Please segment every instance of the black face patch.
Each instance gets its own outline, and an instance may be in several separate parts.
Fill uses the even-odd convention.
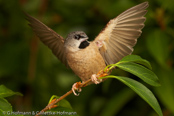
[[[87,47],[87,45],[88,47],[90,43],[88,41],[85,41],[81,42],[81,43],[79,47],[81,49],[83,49]]]

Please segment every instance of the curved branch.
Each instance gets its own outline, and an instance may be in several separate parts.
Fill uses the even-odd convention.
[[[56,104],[60,101],[65,98],[73,92],[71,89],[70,91],[69,91],[63,95],[59,98],[51,101],[47,106],[34,116],[39,116],[40,115],[46,111],[56,107],[58,106],[54,104]],[[97,78],[103,77],[108,75],[109,72],[110,74],[110,70],[111,72],[114,67],[109,68],[107,67],[103,70],[98,72],[97,74],[99,77]],[[85,87],[89,85],[87,84],[93,81],[90,79],[82,83],[79,83],[79,88]]]

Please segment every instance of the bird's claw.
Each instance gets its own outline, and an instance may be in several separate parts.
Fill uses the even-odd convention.
[[[95,74],[94,73],[91,77],[91,81],[95,83],[96,84],[98,84],[102,82],[102,79],[98,79],[99,76]]]
[[[102,70],[97,73],[98,74],[93,74],[91,77],[91,81],[95,83],[96,84],[98,84],[102,82],[102,79],[98,79],[99,77],[103,77],[108,75],[108,70],[110,69],[106,69],[106,71]]]
[[[98,74],[93,74],[91,77],[91,81],[96,84],[98,84],[102,82],[103,80],[102,79],[98,79],[99,77],[103,77],[108,75],[108,69],[105,70],[107,71],[102,70],[97,73]],[[73,84],[72,88],[72,92],[73,92],[75,96],[79,96],[79,93],[77,95],[76,90],[77,92],[81,92],[83,90],[80,88],[86,86],[86,84],[79,82],[77,82]]]
[[[81,82],[77,82],[73,84],[72,87],[72,92],[73,92],[75,96],[79,96],[79,93],[77,95],[76,90],[77,92],[81,92],[83,90],[80,88]]]

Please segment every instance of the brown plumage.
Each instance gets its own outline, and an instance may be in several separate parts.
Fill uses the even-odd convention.
[[[125,56],[131,54],[139,36],[140,36],[142,32],[141,30],[144,26],[144,23],[146,19],[144,16],[147,12],[146,8],[148,7],[148,2],[144,2],[129,9],[122,13],[114,19],[110,20],[106,26],[99,34],[94,41],[90,42],[87,41],[88,37],[84,32],[80,31],[73,32],[69,34],[66,39],[61,36],[48,27],[38,20],[27,14],[25,14],[27,20],[31,23],[29,24],[33,30],[43,43],[49,47],[57,58],[63,62],[66,66],[71,68],[74,72],[74,73],[80,77],[83,82],[91,78],[92,75],[105,68],[107,65],[115,63],[122,59]],[[95,81],[94,79],[94,83],[96,83]]]
[[[83,81],[85,81],[91,78],[91,75],[94,74],[98,73],[99,71],[104,69],[106,66],[105,62],[100,53],[99,52],[97,45],[93,42],[89,46],[84,49],[80,50],[76,52],[66,51],[68,52],[67,56],[67,60],[69,65],[73,70],[77,76],[78,75],[81,79]]]

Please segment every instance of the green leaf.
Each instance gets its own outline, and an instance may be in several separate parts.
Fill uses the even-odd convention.
[[[4,98],[0,98],[0,110],[4,112],[3,113],[7,114],[6,113],[8,110],[9,112],[12,111],[12,107],[10,103],[5,99]]]
[[[67,100],[63,99],[61,101],[57,103],[58,107],[54,108],[49,111],[45,112],[49,114],[49,116],[54,116],[56,115],[60,116],[58,115],[71,116],[78,116],[76,112],[74,112],[70,104]],[[49,104],[53,99],[57,98],[56,99],[60,98],[61,97],[54,95],[50,98]]]
[[[134,55],[129,55],[127,56],[126,56],[119,61],[118,63],[129,62],[133,62],[143,65],[148,68],[151,69],[152,69],[151,65],[150,65],[149,61],[146,60],[141,58],[140,56]]]
[[[108,75],[110,76],[102,77],[102,79],[105,78],[115,78],[119,80],[128,86],[133,90],[143,99],[157,112],[159,116],[163,116],[161,109],[157,100],[151,91],[146,87],[142,84],[132,79],[126,77],[116,76]]]
[[[120,63],[116,63],[116,67],[117,67],[121,69],[129,72],[137,76],[147,83],[153,86],[160,86],[159,80],[157,76],[150,70],[146,68],[141,65],[131,62],[118,62]]]
[[[0,109],[0,116],[7,116],[3,113],[5,112]]]
[[[61,101],[57,103],[58,107],[62,107],[72,109],[71,105],[70,104],[67,100],[63,99]],[[57,98],[56,99],[60,98],[61,97],[54,95],[50,98],[49,104],[53,99]]]
[[[122,90],[118,93],[117,93],[110,99],[109,100],[105,106],[107,107],[103,108],[102,113],[101,111],[101,116],[113,116],[117,114],[123,107],[128,101],[129,101],[136,95],[135,92],[134,92],[128,88],[126,88]]]
[[[17,94],[17,95],[21,95],[22,97],[22,94],[18,92],[14,92],[11,90],[7,88],[3,85],[0,85],[0,98],[11,96]]]

